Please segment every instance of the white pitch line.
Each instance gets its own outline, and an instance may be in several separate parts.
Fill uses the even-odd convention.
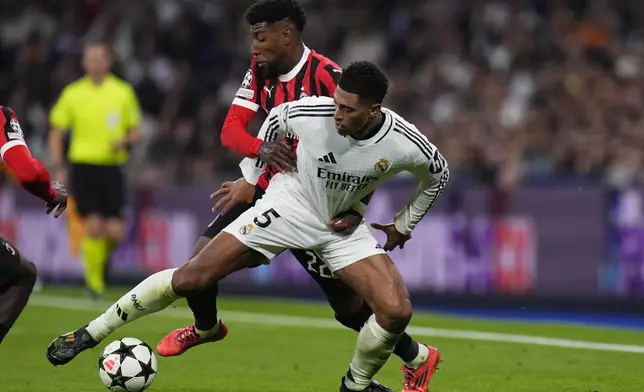
[[[545,337],[465,330],[441,329],[428,327],[411,326],[406,329],[410,335],[469,340],[527,344],[556,347],[608,351],[637,353],[644,354],[644,346],[593,342]],[[281,326],[332,329],[346,329],[333,319],[313,317],[290,316],[290,315],[225,310],[221,312],[227,320],[234,320],[238,322]],[[98,302],[79,298],[33,294],[29,302],[29,306],[94,312],[98,314],[112,304],[105,301]],[[170,307],[154,315],[169,317],[190,319],[192,314],[187,308],[174,308]]]

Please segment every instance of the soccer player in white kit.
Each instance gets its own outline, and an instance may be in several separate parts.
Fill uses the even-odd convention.
[[[446,161],[434,145],[412,125],[392,111],[380,106],[388,90],[387,78],[377,66],[368,62],[355,62],[344,70],[334,97],[310,97],[283,104],[271,110],[258,135],[269,141],[285,136],[299,138],[297,153],[297,172],[281,173],[274,177],[263,197],[218,235],[196,256],[180,268],[162,271],[149,277],[124,296],[86,328],[92,336],[103,338],[126,323],[165,308],[178,298],[192,295],[240,268],[271,259],[286,248],[313,249],[335,275],[347,284],[373,308],[374,312],[359,334],[355,353],[347,373],[342,379],[340,391],[378,392],[391,390],[371,380],[391,355],[395,345],[411,319],[412,309],[407,290],[401,276],[386,252],[404,244],[417,224],[432,206],[446,185],[449,175]],[[359,201],[384,181],[403,171],[410,171],[420,180],[413,198],[395,217],[392,224],[371,226],[387,233],[385,246],[380,245],[363,222],[350,234],[335,232],[328,226],[333,217],[351,208],[359,208]],[[431,347],[429,368],[420,378],[411,374],[404,391],[427,391],[427,385],[440,361],[440,351]],[[262,161],[246,158],[240,166],[247,181],[255,183],[262,172]]]

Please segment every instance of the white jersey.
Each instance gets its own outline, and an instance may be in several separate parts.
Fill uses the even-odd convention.
[[[412,200],[396,215],[394,222],[396,229],[403,234],[409,234],[434,203],[444,188],[449,178],[447,163],[436,147],[414,126],[392,111],[383,107],[384,122],[376,134],[365,141],[342,136],[336,130],[333,115],[335,108],[333,99],[328,97],[306,97],[294,102],[287,102],[271,110],[260,131],[258,136],[269,142],[283,136],[295,136],[300,140],[297,149],[297,172],[276,174],[271,180],[267,193],[273,198],[276,194],[287,203],[291,203],[311,212],[324,224],[339,213],[352,209],[362,209],[360,201],[383,182],[401,172],[408,171],[415,175],[420,181]],[[263,171],[263,163],[258,159],[245,158],[240,165],[245,179],[255,185]]]

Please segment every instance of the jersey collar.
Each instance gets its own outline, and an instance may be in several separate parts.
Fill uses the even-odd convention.
[[[364,146],[373,144],[381,141],[387,133],[391,130],[393,123],[393,119],[391,115],[387,110],[383,108],[382,113],[384,117],[383,123],[381,127],[375,135],[368,139],[361,140],[352,138],[351,136],[347,136],[347,139],[353,144],[357,146]]]
[[[311,52],[309,48],[304,44],[304,50],[302,56],[300,60],[292,70],[285,74],[279,75],[279,80],[282,82],[287,82],[294,78],[298,74],[302,68],[306,63]]]

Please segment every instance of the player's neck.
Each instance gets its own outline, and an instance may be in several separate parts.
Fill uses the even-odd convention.
[[[97,86],[101,86],[105,80],[106,79],[106,75],[88,75],[88,77],[93,84]]]
[[[304,51],[304,44],[300,41],[293,50],[292,55],[288,58],[284,60],[282,64],[280,64],[279,74],[282,75],[289,73],[300,61],[303,55]]]
[[[355,135],[352,135],[353,138],[359,140],[366,140],[374,136],[379,131],[382,126],[384,121],[384,116],[380,110],[375,117],[371,120],[366,123]]]

